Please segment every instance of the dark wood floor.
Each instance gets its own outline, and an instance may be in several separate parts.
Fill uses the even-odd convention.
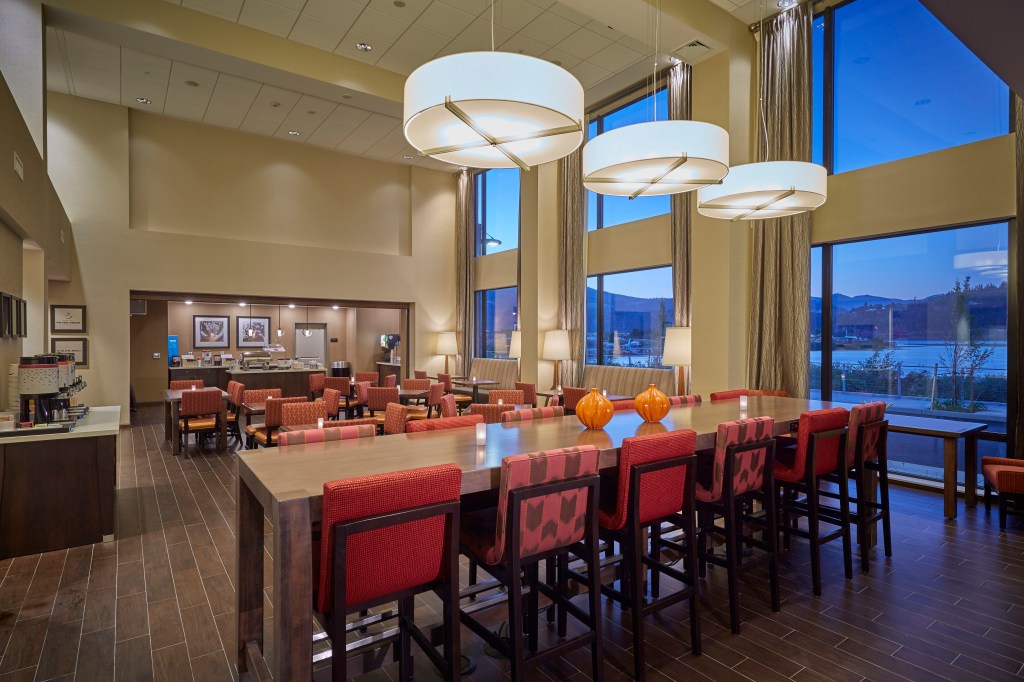
[[[703,606],[704,655],[691,657],[683,604],[648,618],[647,650],[652,679],[775,680],[1021,680],[1024,667],[1024,523],[1003,534],[981,508],[965,512],[956,523],[943,521],[941,495],[896,488],[894,496],[895,557],[890,561],[876,561],[870,574],[844,581],[837,547],[826,547],[824,595],[811,597],[807,546],[798,542],[783,560],[783,609],[775,615],[765,606],[764,581],[755,575],[744,587],[743,632],[738,637],[728,633],[725,592],[720,573],[712,569]],[[208,453],[187,458],[173,457],[163,440],[161,414],[157,408],[144,407],[137,426],[122,431],[119,467],[118,541],[0,562],[0,680],[228,680],[235,677],[227,655],[233,643],[234,507],[234,456]],[[604,623],[608,642],[606,680],[628,679],[631,667],[628,619],[616,607],[606,606]],[[581,651],[543,669],[536,679],[587,680],[587,656]],[[463,628],[464,650],[478,662],[476,680],[500,679],[506,664],[485,655],[478,640]],[[389,681],[390,671],[384,668],[365,678]],[[74,505],[74,500],[53,500],[54,504]]]

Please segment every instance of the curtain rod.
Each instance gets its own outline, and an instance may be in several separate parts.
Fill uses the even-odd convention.
[[[815,8],[838,4],[844,0],[804,0],[795,5],[779,12],[778,14],[793,9],[801,4],[812,4]],[[749,25],[749,30],[753,33],[758,33],[760,30],[760,22],[755,22]]]

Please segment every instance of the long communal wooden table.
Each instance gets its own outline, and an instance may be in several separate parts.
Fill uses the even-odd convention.
[[[644,424],[635,412],[618,412],[603,430],[587,431],[575,416],[517,423],[488,425],[486,445],[476,446],[474,428],[425,432],[240,452],[237,478],[236,593],[237,641],[236,656],[239,672],[268,667],[276,680],[310,680],[312,675],[312,523],[320,518],[324,482],[440,464],[457,464],[462,470],[462,495],[495,489],[499,486],[501,458],[514,454],[580,445],[594,445],[599,448],[601,469],[617,467],[619,448],[625,437],[684,429],[697,431],[697,449],[713,448],[719,423],[747,416],[774,416],[776,436],[793,431],[802,411],[850,405],[821,401],[761,396],[749,398],[747,411],[741,413],[737,400],[674,407],[660,424]],[[264,660],[264,514],[273,523],[273,653]],[[910,433],[915,418],[900,418],[891,430]],[[947,484],[956,487],[955,455],[950,473],[947,460]],[[921,435],[937,435],[938,430]]]
[[[173,454],[180,454],[179,421],[179,412],[183,390],[177,390],[165,389],[164,393],[165,399],[165,440],[170,440]],[[225,452],[227,445],[227,402],[229,394],[221,388],[220,428],[218,434],[218,452]]]

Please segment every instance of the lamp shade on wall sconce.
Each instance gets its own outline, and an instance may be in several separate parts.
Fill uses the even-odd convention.
[[[456,332],[439,332],[437,340],[437,354],[445,356],[445,373],[449,373],[449,365],[448,367],[449,356],[457,355],[458,352],[457,347]]]
[[[559,361],[567,360],[571,360],[571,351],[569,334],[568,330],[549,330],[545,332],[543,355],[542,359],[554,362],[554,369],[552,389],[555,389],[560,384],[559,375]]]
[[[508,356],[511,359],[518,359],[522,357],[521,348],[521,331],[515,329],[511,334]]]
[[[680,395],[686,394],[685,377],[685,367],[691,365],[692,357],[692,329],[688,327],[667,327],[662,360],[662,365],[679,367],[678,391]]]

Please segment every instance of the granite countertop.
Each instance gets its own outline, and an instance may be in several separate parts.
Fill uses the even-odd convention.
[[[272,368],[267,370],[261,369],[250,370],[248,369],[229,369],[226,373],[233,375],[255,374],[276,373],[274,374],[289,373],[327,372],[327,369],[312,369],[308,368],[300,369],[276,369]]]
[[[116,436],[120,428],[120,406],[102,406],[98,407],[91,407],[88,413],[71,431],[52,433],[36,433],[28,432],[24,435],[0,438],[0,446],[48,440],[68,439],[92,437]]]

